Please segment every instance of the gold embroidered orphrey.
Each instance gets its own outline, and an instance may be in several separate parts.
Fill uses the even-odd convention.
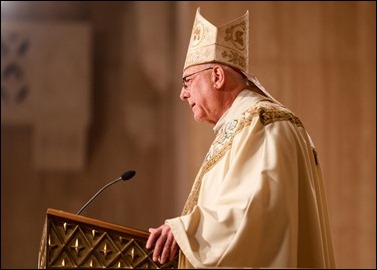
[[[200,8],[198,8],[196,14],[189,45],[184,66],[184,70],[191,66],[205,63],[216,62],[226,64],[239,69],[243,72],[248,72],[248,68],[249,50],[248,46],[249,42],[249,13],[248,11],[242,16],[219,27],[215,26],[205,19],[200,13]]]
[[[182,214],[183,215],[189,214],[196,205],[198,200],[202,179],[206,172],[207,172],[225,156],[226,152],[230,150],[235,136],[244,128],[248,127],[255,117],[259,117],[259,121],[265,126],[276,121],[289,121],[294,125],[303,127],[302,123],[297,116],[282,106],[274,104],[269,101],[258,101],[253,107],[252,107],[242,114],[240,118],[224,125],[224,126],[217,134],[215,139],[210,148],[209,152],[208,152],[195,182],[183,209]]]

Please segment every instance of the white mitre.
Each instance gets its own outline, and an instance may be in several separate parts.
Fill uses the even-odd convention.
[[[208,63],[220,63],[228,65],[239,70],[263,92],[270,98],[276,102],[277,102],[264,88],[254,75],[249,74],[249,17],[249,11],[240,17],[221,26],[217,27],[212,24],[200,14],[200,6],[197,9],[189,45],[183,70],[196,65]]]

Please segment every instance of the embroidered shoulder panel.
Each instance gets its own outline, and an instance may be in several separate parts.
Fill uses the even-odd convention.
[[[264,101],[257,104],[256,109],[258,112],[259,117],[262,124],[266,126],[267,125],[274,122],[281,121],[289,121],[293,124],[297,126],[303,126],[302,123],[299,118],[295,115],[289,110],[283,106],[269,102]]]

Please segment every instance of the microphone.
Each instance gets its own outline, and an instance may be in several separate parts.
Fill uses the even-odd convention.
[[[131,170],[124,172],[120,177],[110,182],[102,188],[86,203],[77,213],[77,215],[81,215],[80,214],[95,198],[105,189],[111,185],[121,180],[125,181],[130,179],[133,178],[136,173],[135,171]]]

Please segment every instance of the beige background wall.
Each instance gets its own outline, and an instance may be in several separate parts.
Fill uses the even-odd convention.
[[[188,106],[179,100],[180,77],[196,8],[200,5],[202,14],[217,26],[250,11],[250,68],[270,93],[300,116],[318,148],[326,184],[337,266],[341,268],[376,268],[376,262],[376,149],[376,76],[376,23],[375,2],[233,2],[113,2],[109,1],[89,2],[28,2],[8,3],[1,1],[1,23],[11,20],[20,21],[57,22],[85,22],[91,26],[91,122],[86,137],[85,165],[79,170],[43,170],[35,168],[33,161],[35,150],[32,143],[36,128],[32,125],[1,124],[1,268],[36,268],[39,245],[46,209],[53,208],[76,213],[93,194],[109,181],[115,179],[126,169],[134,169],[137,173],[133,180],[110,187],[82,214],[98,219],[144,230],[161,224],[164,219],[179,214],[184,203],[197,169],[213,137],[211,126],[194,122]]]

